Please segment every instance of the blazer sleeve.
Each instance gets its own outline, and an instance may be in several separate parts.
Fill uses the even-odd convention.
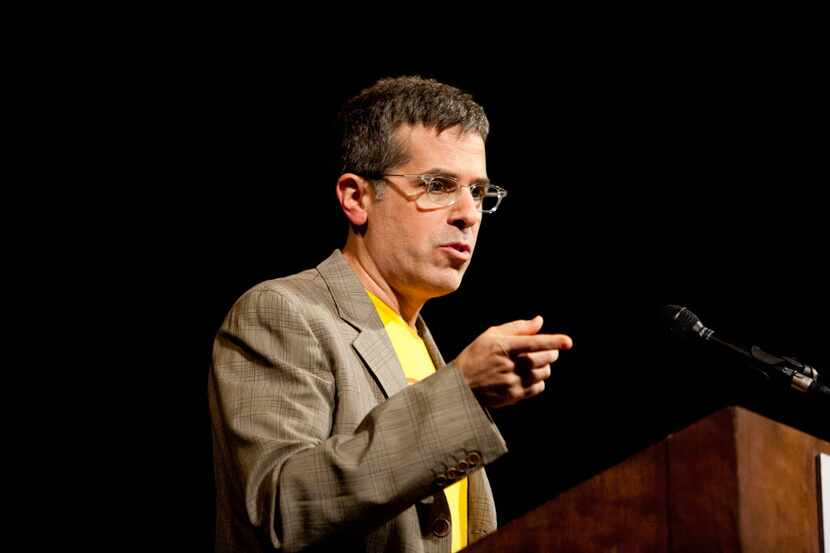
[[[214,343],[211,383],[234,481],[238,487],[250,523],[264,531],[274,546],[287,551],[365,534],[387,522],[412,505],[506,452],[505,443],[493,422],[478,403],[457,369],[449,364],[427,378],[400,391],[372,409],[352,433],[332,436],[333,420],[339,395],[336,389],[332,356],[317,337],[298,300],[272,289],[254,290],[242,297],[228,315]],[[467,471],[448,471],[449,466],[458,469],[460,460]]]

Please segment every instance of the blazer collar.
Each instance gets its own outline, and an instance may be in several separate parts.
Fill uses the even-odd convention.
[[[340,250],[335,250],[329,257],[316,267],[329,289],[340,317],[359,330],[366,328],[383,328],[379,317],[363,285],[347,262]]]
[[[386,397],[393,395],[407,386],[404,373],[384,326],[364,287],[339,250],[335,250],[332,255],[320,264],[317,269],[328,287],[340,317],[358,330],[359,334],[352,344],[367,366],[377,379]]]

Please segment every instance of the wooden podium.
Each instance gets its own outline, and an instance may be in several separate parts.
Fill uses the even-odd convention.
[[[821,553],[816,459],[819,452],[830,453],[830,444],[742,408],[731,407],[713,414],[569,490],[465,549],[468,553],[593,552],[706,553],[727,552],[780,553]]]

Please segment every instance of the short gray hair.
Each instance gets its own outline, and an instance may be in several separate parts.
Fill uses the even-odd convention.
[[[417,76],[382,79],[346,102],[338,117],[338,142],[341,173],[354,173],[370,179],[377,178],[389,169],[407,162],[407,150],[395,140],[393,134],[397,128],[404,124],[415,125],[420,124],[441,132],[452,127],[461,126],[464,132],[477,132],[485,142],[489,131],[489,123],[482,107],[474,101],[471,95],[449,85]]]

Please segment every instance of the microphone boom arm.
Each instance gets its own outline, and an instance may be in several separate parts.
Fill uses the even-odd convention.
[[[687,332],[698,336],[706,342],[713,342],[753,361],[753,366],[768,378],[776,377],[787,382],[795,390],[805,393],[813,393],[830,400],[830,387],[824,385],[818,371],[814,368],[790,357],[780,357],[767,353],[757,346],[753,345],[748,349],[739,346],[722,339],[711,329],[704,326],[700,319],[685,307],[667,304],[664,308],[664,314],[671,322],[674,328],[682,333]]]

